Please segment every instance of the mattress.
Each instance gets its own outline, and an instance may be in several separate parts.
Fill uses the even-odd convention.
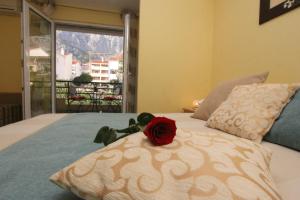
[[[270,167],[275,182],[283,198],[287,200],[293,200],[300,196],[299,186],[300,184],[300,175],[299,171],[300,167],[300,153],[296,151],[277,145],[266,142],[263,142],[262,145],[272,150],[273,154]],[[34,134],[40,130],[56,122],[69,115],[70,114],[46,114],[30,119],[26,120],[13,124],[0,128],[0,151],[5,149],[10,146],[29,136]],[[218,130],[210,129],[205,126],[205,121],[201,121],[190,117],[190,114],[186,113],[175,113],[173,114],[157,114],[161,116],[165,116],[176,120],[176,123],[179,128],[186,129],[194,131],[204,131],[219,132]]]

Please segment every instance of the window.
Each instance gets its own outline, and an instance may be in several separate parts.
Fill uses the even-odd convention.
[[[112,68],[123,69],[123,30],[104,30],[91,27],[80,27],[69,25],[58,25],[56,31],[56,98],[61,100],[56,102],[57,112],[64,112],[68,109],[75,110],[77,105],[72,105],[68,107],[66,104],[68,96],[68,87],[75,78],[79,79],[83,77],[88,77],[88,80],[95,83],[82,84],[77,86],[78,91],[85,95],[94,95],[95,91],[102,94],[111,94],[112,92],[110,82],[113,80],[118,80],[121,88],[123,80],[123,72],[120,70],[119,74],[112,76],[109,73]],[[83,111],[88,111],[94,103],[95,102],[87,100],[82,103],[86,106],[82,106],[88,110],[80,110]],[[112,61],[117,62],[114,66],[111,65]],[[101,88],[97,91],[94,87]],[[87,74],[91,76],[91,77],[84,75]]]
[[[102,65],[93,63],[91,65],[96,67],[100,67]]]
[[[79,76],[83,73],[87,73],[91,75],[100,73],[105,74],[109,74],[110,69],[116,66],[110,66],[113,61],[118,63],[118,68],[123,69],[123,34],[121,33],[116,34],[111,31],[111,34],[104,32],[100,30],[69,26],[70,25],[59,25],[56,31],[56,78],[60,81],[72,81],[75,77]],[[121,84],[123,75],[120,69],[120,73],[117,77]],[[110,81],[110,76],[109,78],[102,79],[106,81]]]
[[[92,73],[100,73],[100,70],[92,70]]]
[[[110,74],[117,74],[117,70],[112,70],[111,69]]]
[[[101,77],[101,80],[104,81],[108,81],[110,79],[107,77]]]

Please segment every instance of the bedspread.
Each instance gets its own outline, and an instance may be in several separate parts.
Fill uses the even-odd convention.
[[[117,114],[81,113],[69,115],[19,142],[1,151],[0,152],[0,200],[78,200],[78,198],[71,194],[60,189],[49,181],[49,176],[58,170],[66,166],[81,157],[101,147],[101,145],[92,143],[99,128],[105,125],[109,125],[119,128],[128,126],[128,119],[136,116],[133,114]]]

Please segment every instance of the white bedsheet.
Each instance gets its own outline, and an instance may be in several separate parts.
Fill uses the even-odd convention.
[[[263,145],[272,150],[273,154],[271,162],[271,173],[284,200],[298,200],[300,196],[300,152],[295,151],[284,147],[266,142],[263,142]],[[0,151],[5,148],[34,133],[44,127],[60,119],[67,114],[46,114],[27,120],[26,120],[13,124],[0,128]],[[158,114],[176,120],[176,123],[179,128],[188,129],[195,131],[209,131],[214,132],[218,130],[216,130],[205,127],[205,121],[194,119],[190,117],[190,114],[186,113],[176,113],[172,114]]]

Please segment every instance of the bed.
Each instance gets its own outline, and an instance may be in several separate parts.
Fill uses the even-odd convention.
[[[46,114],[0,128],[0,199],[7,200],[16,200],[20,199],[29,200],[38,200],[42,199],[49,200],[78,200],[79,198],[69,192],[65,191],[51,183],[48,179],[51,174],[75,161],[79,158],[102,147],[101,145],[92,142],[98,129],[103,125],[117,126],[116,128],[127,126],[128,119],[136,116],[133,114],[110,114],[88,113],[79,113],[77,114]],[[296,151],[277,145],[263,141],[263,145],[272,150],[273,154],[271,162],[271,173],[282,197],[287,200],[293,200],[300,196],[299,186],[300,184],[300,153]],[[189,113],[176,113],[172,114],[158,114],[175,120],[178,128],[187,129],[193,131],[202,131],[208,129],[203,121],[191,118]],[[210,129],[209,131],[219,131]]]

